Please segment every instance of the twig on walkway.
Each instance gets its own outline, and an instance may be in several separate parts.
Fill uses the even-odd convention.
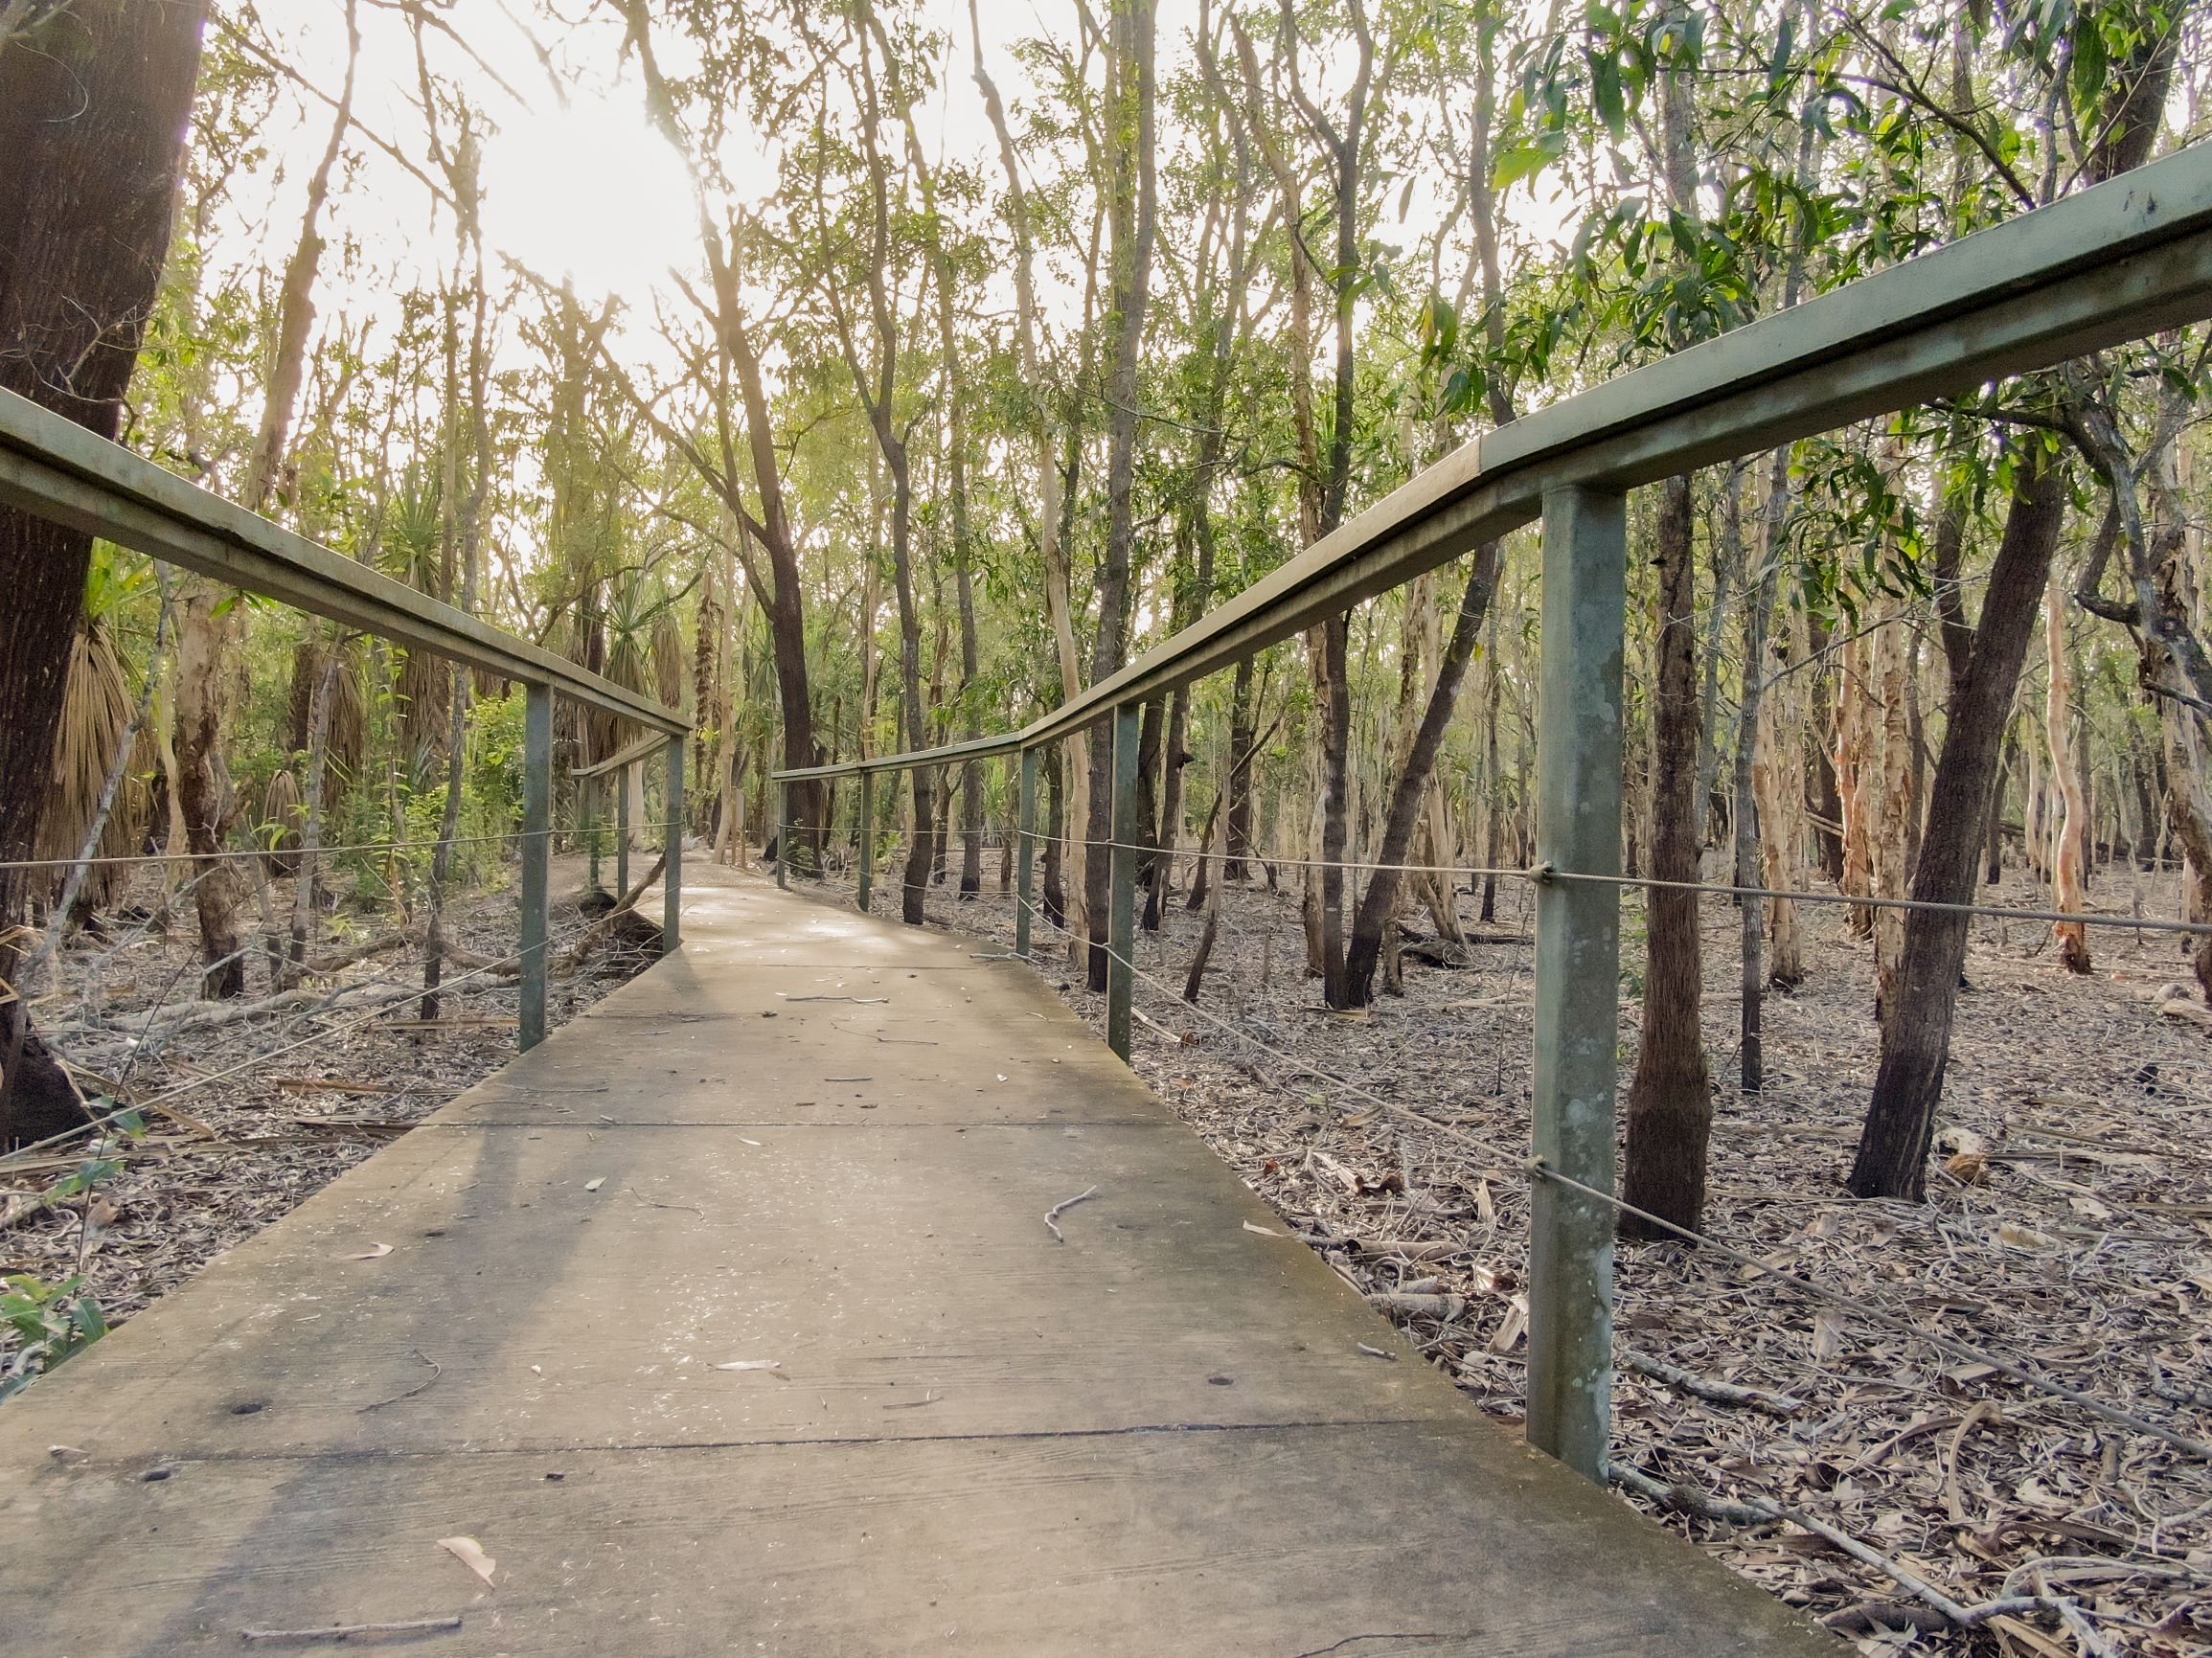
[[[399,1635],[457,1631],[463,1627],[463,1618],[460,1614],[400,1622],[347,1624],[297,1630],[242,1628],[241,1639],[248,1644],[277,1644],[305,1645]]]
[[[1782,1417],[1793,1416],[1803,1408],[1802,1401],[1789,1395],[1705,1377],[1642,1352],[1631,1351],[1623,1353],[1622,1367],[1698,1397],[1720,1403],[1745,1406]]]
[[[833,994],[789,995],[779,993],[787,1002],[846,1002],[859,1004],[889,1004],[889,997],[878,998]]]
[[[1096,1195],[1100,1189],[1095,1185],[1082,1192],[1054,1206],[1044,1216],[1044,1222],[1057,1242],[1065,1243],[1064,1236],[1056,1218],[1069,1209]]]
[[[443,1373],[443,1365],[419,1349],[411,1349],[413,1356],[431,1368],[432,1374],[417,1386],[401,1394],[360,1407],[357,1414],[364,1414],[422,1394],[439,1379]]]

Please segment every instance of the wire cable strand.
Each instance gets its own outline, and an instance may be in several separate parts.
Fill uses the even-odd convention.
[[[1772,1283],[1794,1290],[1807,1299],[1845,1310],[1898,1334],[1926,1342],[1955,1358],[1987,1365],[2014,1381],[2074,1405],[2110,1422],[2156,1438],[2199,1460],[2212,1460],[2212,1444],[2055,1380],[2035,1368],[1935,1331],[1840,1290],[1769,1265],[1701,1232],[1676,1223],[1548,1167],[1542,1159],[1508,1149],[1454,1124],[1443,1123],[1269,1045],[1195,1003],[1189,1002],[1108,945],[1094,943],[1139,980],[1287,1066],[1343,1090],[1380,1109],[1473,1148],[1502,1166],[1516,1168],[1526,1176],[1570,1189],[1617,1212],[1655,1226]],[[1081,936],[1048,919],[1033,904],[1031,912],[1056,931],[1073,940]]]
[[[61,868],[172,864],[191,865],[239,859],[333,855],[339,853],[433,849],[442,844],[453,846],[513,841],[548,836],[561,831],[551,829],[520,830],[489,835],[458,836],[452,840],[389,841],[320,847],[228,849],[207,853],[187,852],[79,858],[0,860],[0,870],[28,871]]]
[[[1278,858],[1262,859],[1258,853],[1244,852],[1237,856],[1287,868],[1332,868],[1521,879],[1539,885],[1553,881],[1608,884],[1630,889],[1680,891],[1728,897],[1788,900],[1835,906],[1851,906],[2166,932],[2190,936],[2212,936],[2212,923],[2171,920],[2101,912],[2046,910],[1767,887],[1564,871],[1547,864],[1523,867],[1494,867]],[[1037,836],[1047,843],[1126,851],[1159,858],[1171,855],[1166,849],[1110,840]],[[1228,852],[1176,851],[1173,856],[1225,860]]]
[[[103,1127],[134,1112],[161,1108],[170,1102],[315,1043],[374,1024],[394,1007],[421,999],[426,992],[417,986],[386,998],[362,1018],[325,1029],[300,1040],[251,1056],[220,1071],[197,1078],[142,1101],[117,1104],[115,1110],[44,1139],[19,1147],[0,1157],[0,1171],[26,1154],[59,1146]],[[437,990],[442,994],[470,980],[520,961],[527,952],[520,951],[443,981]]]

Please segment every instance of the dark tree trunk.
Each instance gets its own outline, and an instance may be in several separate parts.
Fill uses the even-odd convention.
[[[1654,886],[1647,891],[1647,955],[1641,1036],[1636,1070],[1627,1098],[1623,1196],[1627,1201],[1685,1227],[1697,1227],[1701,1215],[1712,1102],[1700,1026],[1701,957],[1697,893]],[[1696,796],[1699,714],[1695,654],[1695,588],[1691,479],[1680,475],[1665,483],[1656,534],[1657,629],[1650,873],[1654,881],[1695,882],[1699,874]],[[1624,1216],[1623,1231],[1630,1236],[1664,1236],[1645,1223]]]
[[[1319,898],[1321,911],[1319,939],[1325,1001],[1330,1008],[1351,1007],[1345,946],[1344,911],[1348,821],[1350,707],[1349,671],[1349,611],[1327,619],[1316,628],[1322,650],[1321,677],[1325,714],[1322,733],[1323,813]]]
[[[1137,842],[1149,850],[1139,859],[1136,870],[1137,890],[1145,897],[1139,912],[1140,926],[1156,931],[1158,861],[1156,852],[1161,843],[1159,820],[1162,741],[1166,712],[1165,698],[1152,698],[1144,705],[1140,722],[1137,791]]]
[[[1115,0],[1111,16],[1108,82],[1112,95],[1109,170],[1114,354],[1109,383],[1106,539],[1098,578],[1100,610],[1092,664],[1094,685],[1120,670],[1128,658],[1139,368],[1156,228],[1155,131],[1155,19],[1152,0]],[[1090,930],[1086,983],[1097,993],[1106,989],[1110,857],[1085,855],[1085,894]],[[1091,733],[1087,835],[1095,855],[1111,837],[1112,721],[1105,721]]]
[[[1147,931],[1159,931],[1166,904],[1170,901],[1173,874],[1182,828],[1184,773],[1190,756],[1184,750],[1188,722],[1189,693],[1188,686],[1176,688],[1170,695],[1164,744],[1160,811],[1153,842],[1156,852],[1142,921]]]
[[[2002,878],[2003,815],[2009,761],[2017,756],[2017,744],[2004,744],[1994,771],[1987,812],[1986,867],[1984,878],[1987,885],[1997,886]],[[1960,705],[1955,695],[1952,704],[1954,709]]]
[[[1927,827],[1910,894],[1919,902],[1955,905],[1971,902],[2002,737],[2063,522],[2067,493],[2064,469],[2042,464],[2032,443],[1973,634],[1971,658],[1937,762]],[[1920,1200],[1947,1060],[1949,1039],[1968,938],[1969,917],[1952,911],[1907,911],[1899,966],[1896,1007],[1882,1027],[1880,1067],[1849,1186],[1855,1194]]]
[[[0,385],[106,437],[113,438],[170,240],[181,154],[198,60],[205,0],[78,0],[0,47]],[[0,507],[0,861],[32,857],[63,701],[70,644],[81,606],[92,537]],[[51,1099],[59,1074],[33,1036],[21,1001],[0,1005],[0,1146],[17,1134],[11,1102],[17,1091]],[[0,940],[27,920],[33,872],[0,869]],[[16,977],[16,945],[0,943],[0,980]]]
[[[1841,881],[1845,856],[1840,829],[1841,803],[1833,754],[1824,740],[1809,741],[1806,793],[1814,840],[1823,872],[1832,882]],[[1825,672],[1814,672],[1811,730],[1825,734],[1831,729],[1834,708],[1831,679]],[[1817,659],[1829,645],[1827,630],[1816,616],[1808,615],[1810,659]]]
[[[1213,871],[1215,834],[1223,806],[1223,794],[1218,791],[1202,829],[1196,871],[1187,899],[1187,907],[1193,910],[1204,909],[1217,883]]]
[[[1393,866],[1403,863],[1410,848],[1433,769],[1494,592],[1500,558],[1500,544],[1492,540],[1476,548],[1455,624],[1401,777],[1394,787],[1377,862],[1357,915],[1347,956],[1345,988],[1349,1006],[1364,1006],[1371,1000],[1376,970],[1402,876]]]
[[[1245,859],[1250,855],[1251,806],[1250,775],[1256,733],[1251,659],[1239,659],[1231,685],[1230,762],[1226,793],[1225,857],[1221,874],[1223,881],[1243,882],[1247,877]]]
[[[1048,749],[1045,769],[1045,784],[1047,800],[1047,821],[1042,872],[1042,909],[1047,921],[1055,927],[1063,927],[1066,920],[1062,852],[1065,832],[1064,772],[1064,748],[1056,744]]]

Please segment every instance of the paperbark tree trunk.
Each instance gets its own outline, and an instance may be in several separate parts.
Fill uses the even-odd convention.
[[[2066,644],[2064,599],[2054,570],[2047,581],[2044,599],[2047,670],[2045,719],[2053,776],[2059,789],[2063,809],[2052,864],[2053,907],[2063,913],[2080,912],[2085,906],[2083,856],[2087,810],[2074,751],[2071,704],[2073,684]],[[2085,923],[2062,920],[2053,924],[2062,965],[2070,972],[2087,975],[2092,965]]]

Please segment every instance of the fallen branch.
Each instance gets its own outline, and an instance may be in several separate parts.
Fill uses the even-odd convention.
[[[1374,1292],[1365,1297],[1371,1306],[1396,1318],[1428,1318],[1448,1324],[1462,1316],[1467,1308],[1467,1298],[1454,1294],[1433,1293]]]
[[[241,1639],[248,1644],[308,1645],[402,1635],[458,1631],[464,1626],[461,1614],[402,1622],[349,1624],[292,1630],[245,1628],[240,1630]]]
[[[1682,1482],[1666,1483],[1626,1464],[1609,1466],[1608,1474],[1612,1482],[1668,1509],[1697,1517],[1739,1526],[1767,1527],[1780,1523],[1781,1516],[1767,1506],[1727,1502]]]
[[[364,960],[404,949],[415,942],[404,929],[388,935],[343,948],[308,964],[306,970],[311,976],[327,976]]]
[[[1712,1402],[1748,1407],[1780,1417],[1793,1416],[1803,1408],[1802,1401],[1792,1396],[1701,1376],[1673,1364],[1631,1350],[1622,1355],[1623,1368]]]
[[[1845,1555],[1890,1579],[1958,1629],[1973,1629],[1997,1618],[2039,1609],[2056,1615],[2082,1646],[2086,1658],[2099,1658],[2112,1649],[2073,1601],[2049,1593],[2037,1571],[2040,1594],[2006,1597],[1968,1606],[1948,1596],[1908,1568],[1830,1524],[1801,1510],[1760,1498],[1743,1503],[1726,1502],[1680,1482],[1666,1483],[1628,1465],[1614,1465],[1607,1470],[1612,1483],[1677,1511],[1732,1524],[1764,1526],[1786,1522],[1825,1540]]]
[[[1069,1209],[1096,1195],[1100,1189],[1095,1185],[1085,1191],[1054,1206],[1044,1216],[1044,1222],[1057,1242],[1064,1244],[1064,1236],[1057,1222],[1057,1217]]]
[[[636,915],[635,904],[645,890],[661,877],[666,866],[665,849],[642,878],[629,889],[616,905],[588,927],[558,964],[554,976],[563,979],[572,978],[622,917]]]
[[[1189,1045],[1190,1037],[1168,1027],[1140,1010],[1132,1007],[1129,1011],[1137,1021],[1176,1045]]]

